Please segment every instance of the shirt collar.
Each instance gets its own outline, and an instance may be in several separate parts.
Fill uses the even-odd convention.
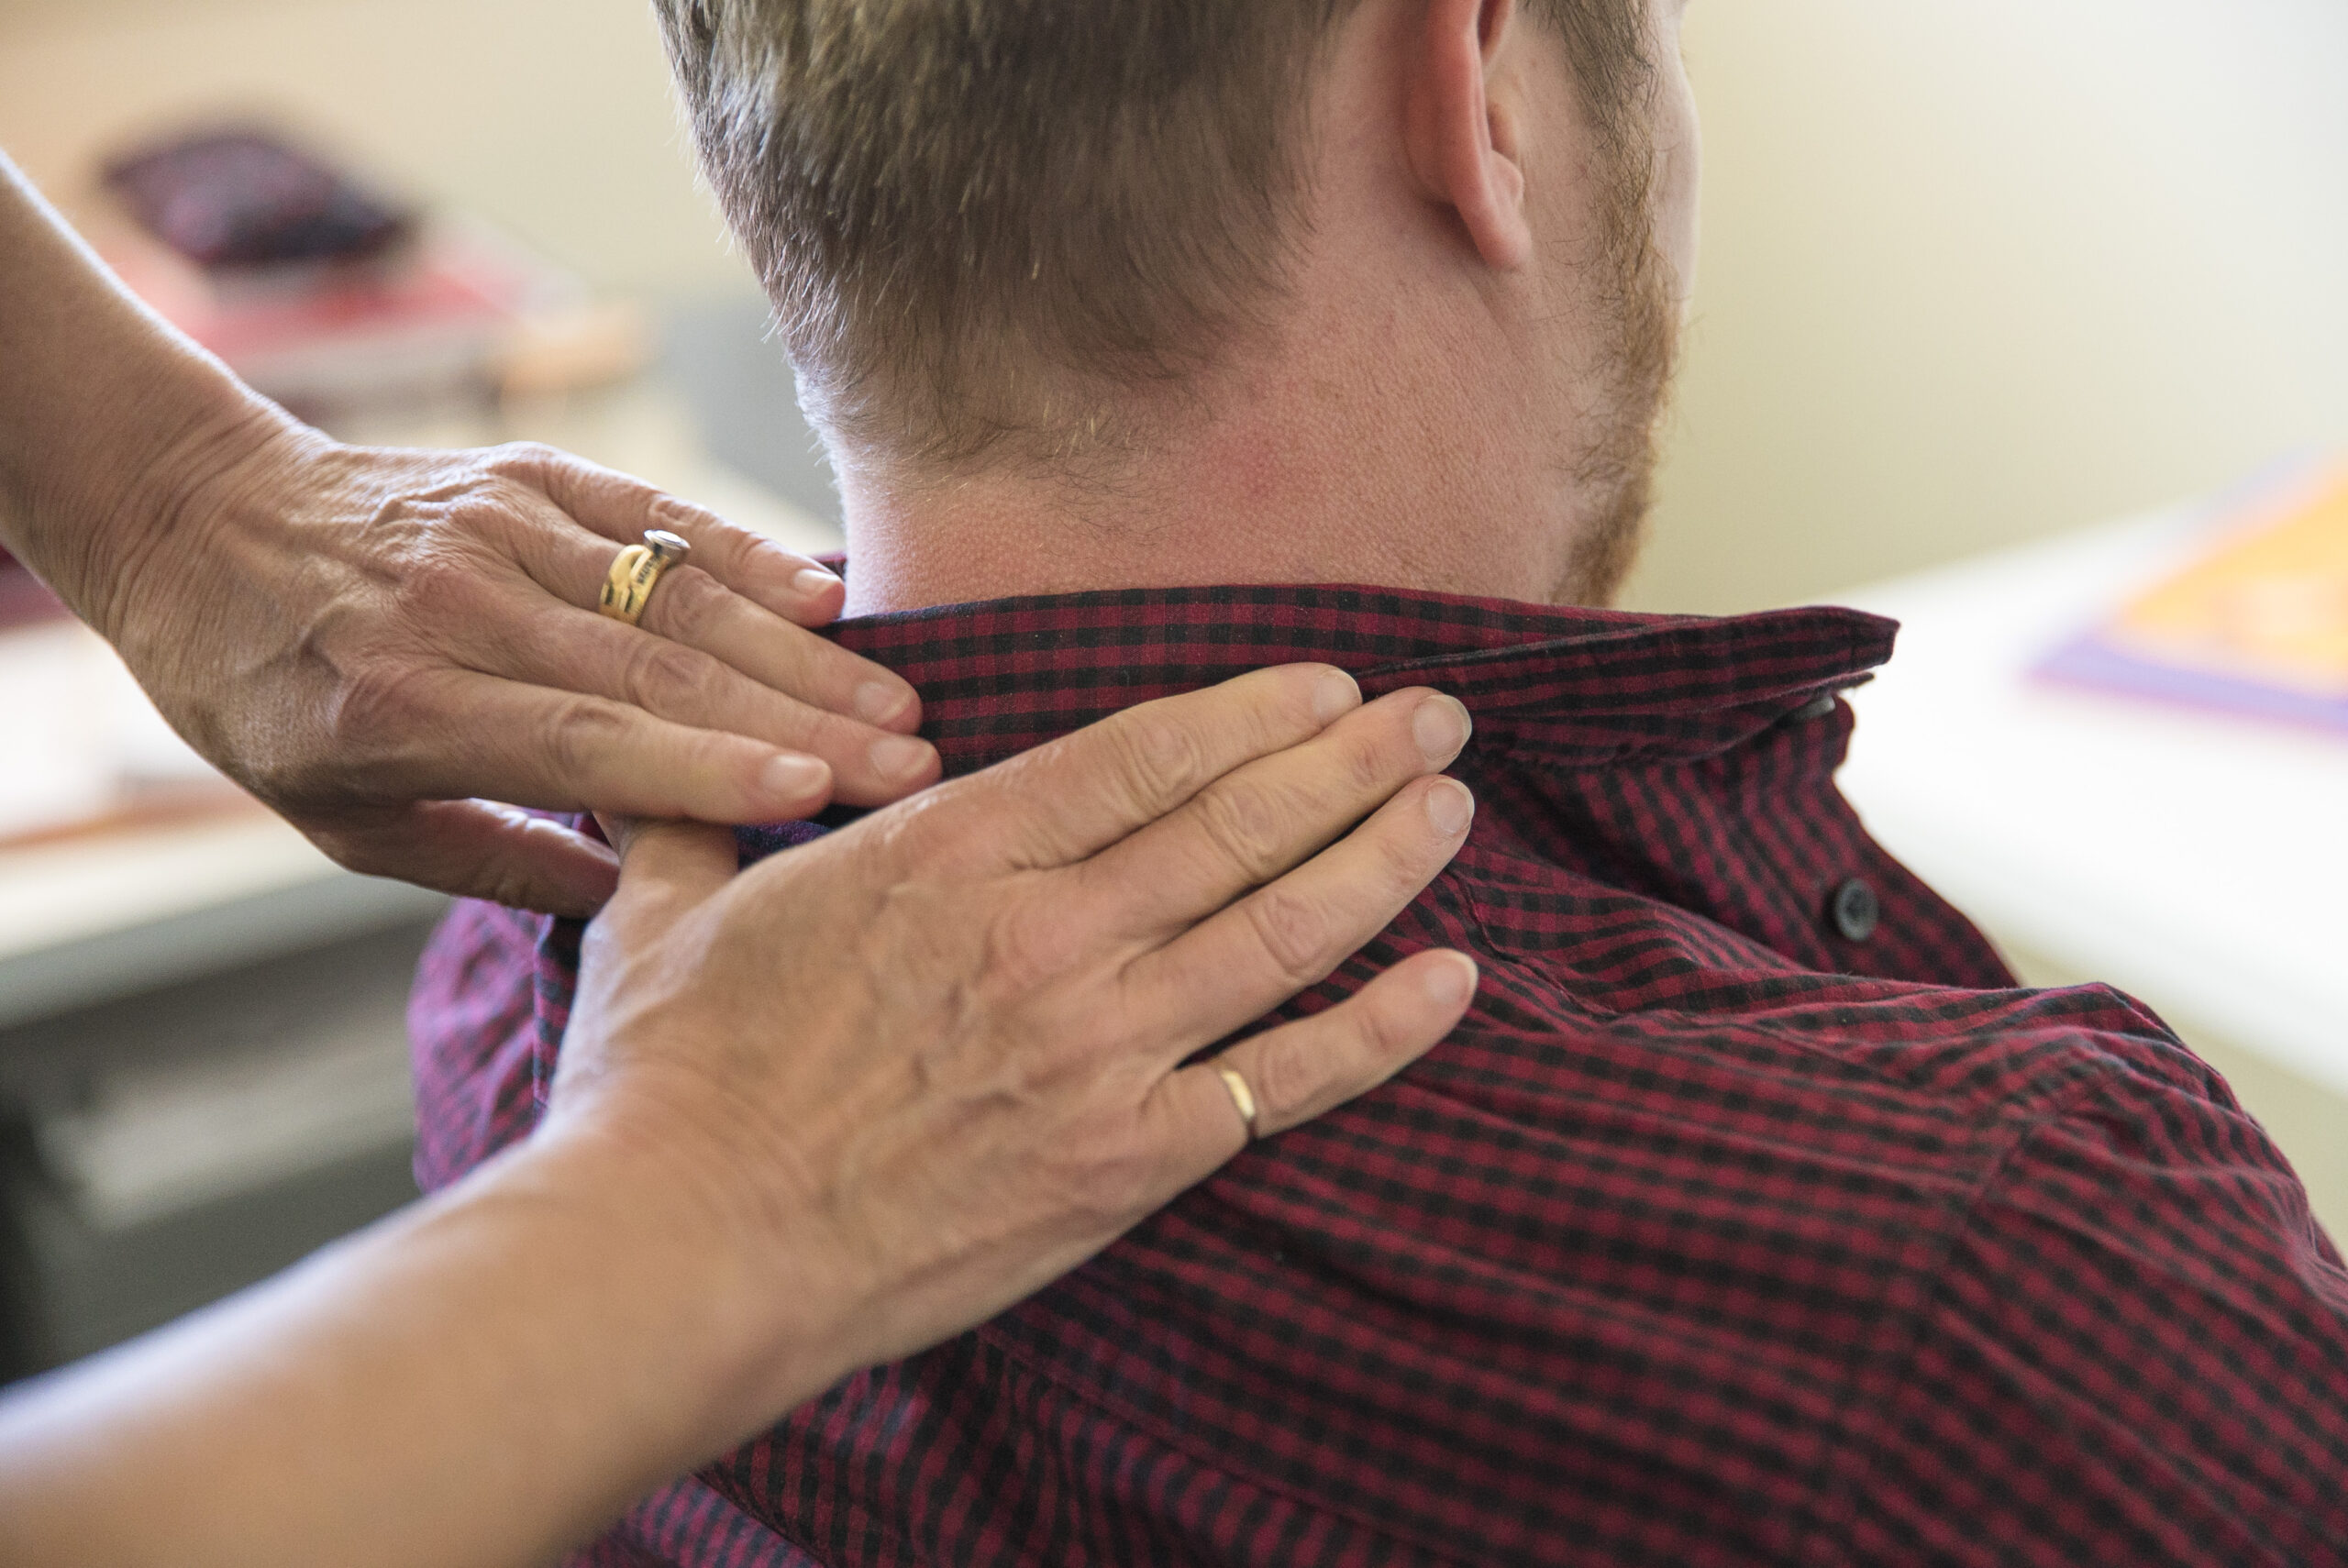
[[[1896,624],[1852,610],[1808,607],[1728,618],[1645,614],[1353,585],[1244,585],[1113,591],[1024,597],[856,618],[831,628],[840,644],[901,673],[923,693],[925,726],[953,774],[972,770],[1135,704],[1279,663],[1322,660],[1354,673],[1368,696],[1419,684],[1456,695],[1476,717],[1479,746],[1502,745],[1530,759],[1571,766],[1703,756],[1734,745],[1833,691],[1861,683],[1890,656]]]

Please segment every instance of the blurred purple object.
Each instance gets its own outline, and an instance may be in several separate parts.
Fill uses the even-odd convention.
[[[0,630],[61,618],[68,613],[62,602],[28,569],[5,551],[0,551]]]
[[[413,215],[382,202],[330,165],[264,131],[228,129],[183,137],[116,159],[105,171],[105,182],[147,230],[178,253],[204,267],[221,269],[365,259],[383,253],[411,232]]]

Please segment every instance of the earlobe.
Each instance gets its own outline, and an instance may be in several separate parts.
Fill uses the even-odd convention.
[[[1516,105],[1493,89],[1523,24],[1512,0],[1428,0],[1410,52],[1404,130],[1412,171],[1426,199],[1453,209],[1484,262],[1498,271],[1514,271],[1525,265],[1532,252]]]

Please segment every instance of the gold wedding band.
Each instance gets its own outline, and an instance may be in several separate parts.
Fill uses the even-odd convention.
[[[665,571],[690,553],[690,542],[668,530],[647,531],[641,543],[623,547],[614,559],[600,594],[599,613],[634,625],[639,624],[652,592]]]
[[[1224,1082],[1245,1124],[1248,1139],[1252,1143],[1257,1136],[1258,1108],[1254,1096],[1246,1082],[1237,1070],[1228,1066],[1218,1064],[1214,1069]]]

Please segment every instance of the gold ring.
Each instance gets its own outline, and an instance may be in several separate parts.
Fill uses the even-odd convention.
[[[1252,1092],[1245,1079],[1237,1070],[1228,1066],[1217,1064],[1215,1069],[1229,1092],[1236,1109],[1244,1121],[1248,1140],[1252,1143],[1257,1136],[1258,1108]]]
[[[623,547],[614,559],[599,598],[599,613],[634,625],[639,624],[652,591],[667,569],[688,555],[691,544],[680,536],[663,529],[646,532],[642,543]]]

